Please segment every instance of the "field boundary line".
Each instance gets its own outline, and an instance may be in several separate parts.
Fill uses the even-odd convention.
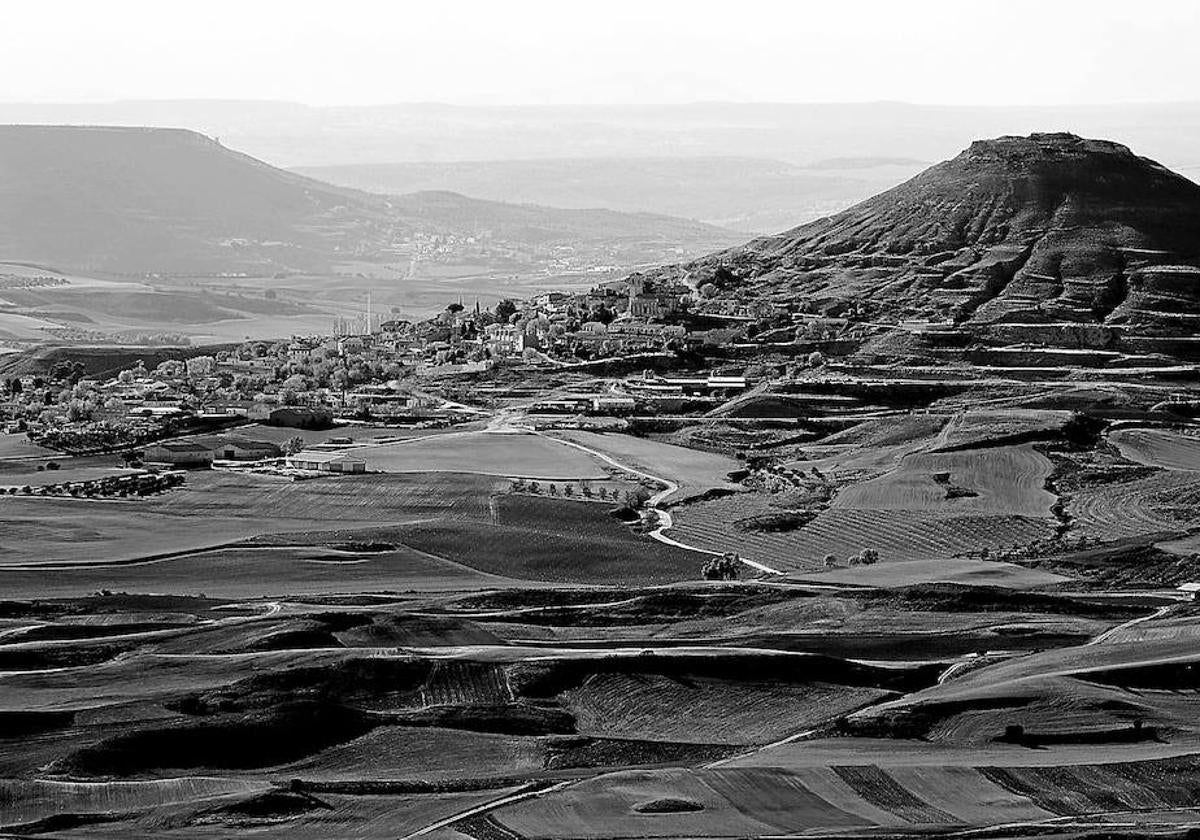
[[[412,840],[465,819],[487,813],[500,807],[517,802],[537,797],[556,791],[574,783],[579,780],[572,779],[544,788],[530,786],[516,792],[486,803],[472,807],[440,820],[403,836],[398,840]]]
[[[1160,608],[1153,613],[1133,619],[1117,625],[1089,640],[1084,646],[1092,646],[1104,643],[1118,634],[1141,623],[1158,619],[1163,617],[1174,608],[1175,604],[1169,604]]]

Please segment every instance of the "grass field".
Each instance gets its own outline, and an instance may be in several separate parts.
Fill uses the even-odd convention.
[[[388,472],[421,472],[444,471],[553,480],[605,478],[606,474],[598,462],[576,449],[559,444],[543,436],[521,433],[466,432],[459,434],[447,434],[400,443],[368,446],[356,449],[354,453],[367,459],[369,468]]]
[[[73,466],[68,458],[65,466],[55,470],[0,471],[0,490],[13,487],[19,488],[26,485],[36,488],[47,485],[96,480],[106,478],[138,473],[142,471],[102,466]]]
[[[0,514],[5,524],[6,538],[0,546],[0,565],[47,563],[99,563],[218,546],[264,534],[389,525],[441,517],[490,519],[489,494],[507,488],[507,483],[485,477],[456,474],[370,475],[323,478],[299,482],[265,476],[206,471],[189,473],[184,487],[159,496],[126,500],[90,500],[13,497],[0,497]]]
[[[449,519],[406,526],[397,537],[407,546],[489,573],[513,578],[571,583],[629,584],[634,583],[659,583],[698,578],[704,555],[658,543],[607,515],[604,505],[516,495],[498,498],[496,524]]]
[[[0,460],[19,459],[42,459],[59,457],[59,453],[35,444],[23,433],[0,433]]]
[[[138,593],[202,593],[214,597],[242,599],[299,594],[324,594],[354,592],[450,591],[518,585],[516,581],[507,580],[402,547],[395,551],[359,556],[340,556],[326,549],[301,547],[237,548],[209,551],[145,563],[112,566],[61,568],[53,570],[1,569],[4,597],[22,599],[83,596],[99,590]]]
[[[681,489],[668,500],[674,502],[717,488],[740,490],[741,486],[727,481],[728,474],[743,467],[741,463],[726,456],[694,450],[657,441],[623,434],[605,434],[577,431],[560,431],[551,433],[553,437],[574,442],[606,455],[624,465],[676,483]]]
[[[370,423],[357,423],[326,430],[308,430],[279,426],[272,426],[260,423],[253,423],[233,430],[232,435],[257,440],[269,441],[280,445],[297,436],[303,439],[306,445],[326,443],[330,438],[350,438],[354,445],[369,444],[375,441],[422,438],[446,434],[459,434],[474,427],[472,423],[436,429],[421,429],[410,427],[381,425]]]

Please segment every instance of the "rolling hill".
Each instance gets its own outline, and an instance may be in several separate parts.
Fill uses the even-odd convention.
[[[813,311],[837,313],[858,305],[873,322],[936,322],[944,329],[958,327],[957,342],[1019,343],[1099,350],[1188,354],[1200,315],[1200,186],[1119,144],[1067,134],[1035,134],[976,142],[956,157],[932,167],[910,180],[839,214],[705,258],[683,267],[701,281],[712,276],[728,295],[748,299],[806,300]]]
[[[662,216],[510,205],[441,192],[388,197],[337,187],[273,167],[190,130],[151,128],[39,126],[0,126],[0,259],[43,263],[75,270],[124,274],[319,271],[346,260],[376,260],[381,250],[409,240],[416,234],[473,236],[488,235],[518,250],[568,244],[578,248],[616,249],[631,261],[670,258],[671,253],[698,253],[735,242],[739,237],[714,226]]]

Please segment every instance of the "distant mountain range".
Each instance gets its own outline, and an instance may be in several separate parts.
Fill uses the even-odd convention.
[[[344,186],[376,192],[450,191],[493,201],[663,214],[698,220],[750,234],[774,233],[839,211],[912,177],[930,162],[949,158],[976,138],[1053,130],[1112,139],[1146,154],[1193,179],[1200,178],[1200,103],[1049,107],[932,106],[893,102],[845,104],[731,103],[717,102],[652,106],[454,106],[434,103],[349,107],[314,107],[288,102],[219,101],[126,101],[100,104],[0,104],[0,123],[175,127],[195,130],[266,162]]]
[[[462,106],[431,103],[349,107],[312,107],[293,102],[218,101],[124,101],[100,104],[0,104],[0,124],[151,125],[194,129],[277,166],[290,167],[412,162],[443,162],[577,158],[764,158],[804,166],[833,158],[906,158],[918,161],[944,160],[976,138],[1065,129],[1084,136],[1106,137],[1136,148],[1181,172],[1200,165],[1200,102],[1082,106],[1010,107],[937,106],[892,102],[836,104],[714,102],[670,105]]]
[[[0,126],[0,259],[38,262],[75,270],[133,274],[145,273],[323,271],[342,261],[380,259],[380,253],[419,234],[493,237],[518,250],[562,246],[630,262],[670,259],[673,253],[699,253],[736,242],[738,235],[710,225],[658,215],[522,206],[473,199],[443,191],[388,197],[335,186],[271,166],[190,130],[170,129],[39,126]]]
[[[803,165],[755,157],[605,157],[514,160],[366,164],[299,168],[295,171],[327,182],[375,192],[400,193],[445,189],[476,197],[508,202],[528,202],[566,208],[604,208],[626,212],[643,211],[696,219],[749,233],[770,233],[838,211],[914,175],[928,164],[907,158],[834,158]]]
[[[697,281],[715,280],[727,295],[749,300],[806,301],[814,311],[838,313],[855,307],[877,322],[925,321],[958,326],[957,340],[1020,343],[1132,353],[1157,352],[1190,356],[1200,322],[1200,185],[1116,143],[1059,133],[978,141],[952,159],[932,167],[907,182],[836,215],[679,267]],[[877,350],[885,354],[923,351],[891,334]]]

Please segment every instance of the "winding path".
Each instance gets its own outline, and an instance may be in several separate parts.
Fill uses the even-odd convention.
[[[659,526],[649,533],[650,537],[666,545],[707,555],[721,557],[722,553],[690,545],[667,536],[665,532],[673,527],[673,518],[667,510],[657,507],[662,501],[679,490],[678,484],[664,477],[658,476],[622,463],[603,453],[579,443],[546,435],[536,431],[534,433],[584,452],[620,470],[643,477],[664,485],[664,489],[650,497],[646,503],[646,507],[658,516]],[[763,573],[782,576],[785,573],[761,563],[744,558],[739,555],[740,562]]]

